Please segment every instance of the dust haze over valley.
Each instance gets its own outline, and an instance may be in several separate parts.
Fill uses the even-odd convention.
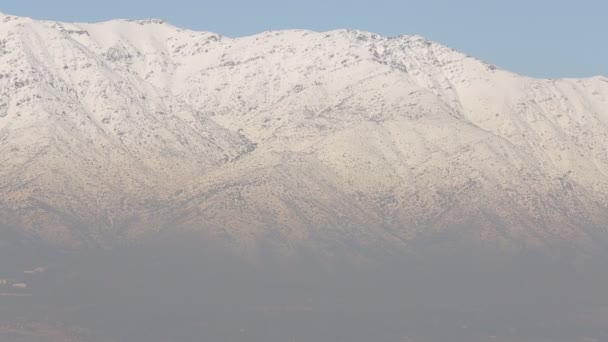
[[[608,339],[608,271],[608,78],[601,76],[583,79],[536,79],[512,73],[419,36],[385,37],[356,29],[319,32],[300,30],[272,31],[237,39],[179,28],[160,20],[116,20],[95,24],[51,22],[0,14],[0,341],[603,341]]]

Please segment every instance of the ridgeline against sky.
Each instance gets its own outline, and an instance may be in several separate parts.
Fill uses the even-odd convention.
[[[468,0],[402,1],[376,0],[327,1],[323,0],[297,1],[267,0],[255,1],[241,0],[219,1],[176,0],[167,2],[138,0],[132,1],[111,0],[101,1],[57,0],[21,0],[2,2],[0,11],[9,14],[70,22],[95,22],[118,18],[136,19],[162,18],[177,26],[198,30],[215,32],[232,37],[249,35],[268,30],[299,28],[321,31],[345,28],[366,30],[387,36],[410,35],[417,34],[444,44],[506,69],[534,77],[554,78],[608,75],[608,44],[604,43],[606,31],[606,17],[608,2],[600,0],[569,1],[565,0],[547,0],[529,1],[525,0],[503,1]]]

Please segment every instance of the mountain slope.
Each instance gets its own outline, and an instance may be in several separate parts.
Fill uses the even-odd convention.
[[[104,245],[192,233],[217,238],[249,251],[268,245],[287,251],[302,247],[326,250],[332,246],[381,246],[403,252],[414,241],[471,241],[507,249],[554,246],[590,247],[605,240],[608,213],[608,78],[552,80],[533,79],[510,73],[418,36],[382,37],[368,32],[341,30],[320,33],[301,30],[271,32],[235,39],[177,28],[159,20],[113,21],[95,24],[67,24],[1,15],[0,20],[0,170],[0,224],[5,232],[67,246]]]

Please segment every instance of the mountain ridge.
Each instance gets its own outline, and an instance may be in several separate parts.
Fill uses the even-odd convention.
[[[7,65],[0,77],[0,192],[0,224],[25,235],[65,246],[107,245],[193,231],[253,251],[263,242],[286,251],[302,246],[323,246],[348,243],[406,250],[411,242],[446,235],[509,249],[559,245],[588,246],[604,241],[608,217],[608,78],[601,76],[582,79],[536,79],[511,73],[419,36],[386,37],[359,30],[310,31],[304,30],[273,31],[237,38],[181,29],[156,19],[73,24],[7,16],[0,22],[0,64]]]

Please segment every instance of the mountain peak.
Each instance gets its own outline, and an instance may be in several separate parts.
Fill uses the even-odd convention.
[[[145,19],[134,19],[136,20],[130,19],[126,19],[127,22],[134,22],[141,25],[154,24],[158,25],[167,23],[165,20],[156,18],[147,18]]]
[[[144,18],[142,19],[114,19],[92,23],[90,24],[99,24],[101,25],[109,23],[124,23],[133,24],[141,26],[146,26],[165,25],[173,27],[175,26],[163,19],[157,18]]]

